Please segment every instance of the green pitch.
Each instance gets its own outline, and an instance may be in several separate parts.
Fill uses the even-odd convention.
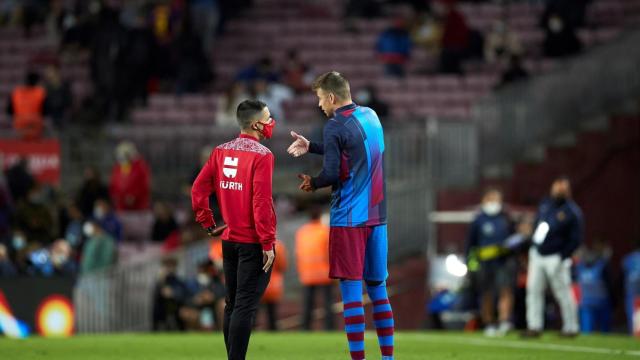
[[[564,360],[613,359],[640,358],[640,340],[622,336],[582,336],[573,340],[560,339],[553,333],[546,334],[541,340],[521,340],[514,335],[500,339],[488,339],[479,334],[471,334],[440,332],[403,332],[396,334],[396,359],[402,360],[447,359],[476,359],[480,360],[511,359],[559,359]],[[100,360],[104,359],[169,360],[225,359],[222,338],[219,334],[131,334],[78,336],[68,339],[55,339],[33,338],[25,340],[11,340],[0,337],[0,359],[17,360],[43,359],[48,360]],[[258,333],[251,338],[248,359],[301,360],[348,359],[345,335],[339,332],[331,333]],[[374,333],[366,333],[367,357],[372,360],[380,358]]]

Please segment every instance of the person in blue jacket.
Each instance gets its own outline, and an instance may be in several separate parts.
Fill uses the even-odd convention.
[[[579,306],[580,324],[581,331],[584,333],[590,333],[594,331],[609,332],[611,331],[613,291],[610,267],[610,252],[604,242],[599,239],[595,239],[592,245],[586,248],[582,253],[576,266],[576,279],[580,289],[581,298]]]
[[[625,308],[627,317],[629,333],[640,332],[640,317],[634,324],[634,303],[639,302],[640,304],[640,238],[638,238],[636,250],[630,253],[623,258],[622,265],[624,275],[625,297]],[[638,329],[635,332],[634,329]]]

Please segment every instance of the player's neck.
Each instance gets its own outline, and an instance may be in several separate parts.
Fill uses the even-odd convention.
[[[252,130],[243,130],[245,129],[241,130],[241,134],[244,135],[254,138],[259,141],[261,140],[261,136],[260,136],[259,132],[256,131],[251,129]]]

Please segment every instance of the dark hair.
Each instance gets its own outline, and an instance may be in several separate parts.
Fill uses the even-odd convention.
[[[25,80],[26,85],[30,86],[34,86],[37,85],[40,79],[40,78],[39,74],[33,71],[31,71],[27,73]]]
[[[339,73],[335,71],[331,71],[318,76],[315,80],[312,85],[312,90],[315,91],[318,89],[322,89],[323,91],[332,93],[340,100],[347,100],[351,98],[349,82]]]
[[[267,106],[264,102],[257,100],[245,100],[239,104],[237,108],[237,119],[239,126],[243,129],[248,129],[251,125],[253,121],[263,110]]]

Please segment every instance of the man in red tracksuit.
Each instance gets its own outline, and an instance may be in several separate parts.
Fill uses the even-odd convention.
[[[272,197],[272,178],[274,163],[273,154],[258,140],[271,138],[276,121],[271,118],[269,110],[263,102],[252,100],[246,100],[239,104],[237,111],[237,119],[242,132],[239,137],[216,148],[194,182],[192,189],[192,206],[198,222],[212,235],[215,231],[215,224],[208,200],[211,193],[215,193],[224,221],[228,226],[222,234],[223,244],[223,266],[227,291],[224,322],[224,338],[229,360],[245,360],[253,321],[260,300],[269,282],[272,264],[275,257],[274,249],[276,221]]]

